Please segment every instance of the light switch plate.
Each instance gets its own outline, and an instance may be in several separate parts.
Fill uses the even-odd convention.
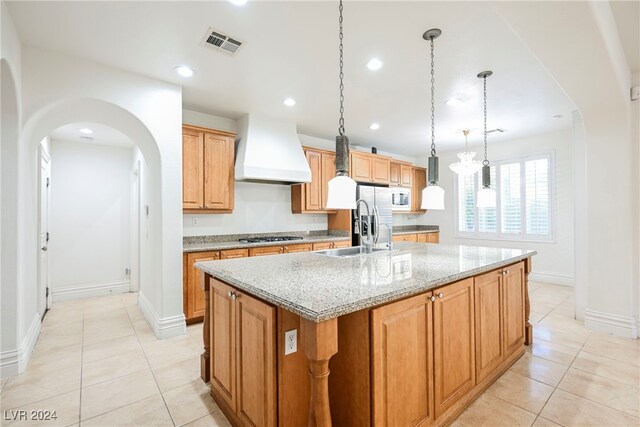
[[[293,329],[295,330],[286,331],[285,334],[285,350],[284,354],[287,355],[294,353],[297,351],[297,329]]]

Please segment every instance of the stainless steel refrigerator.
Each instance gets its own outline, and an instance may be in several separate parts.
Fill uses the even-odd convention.
[[[379,187],[363,185],[357,185],[356,195],[358,200],[363,199],[368,204],[370,211],[370,218],[366,219],[366,209],[364,204],[359,204],[359,210],[360,214],[364,220],[362,228],[356,226],[356,214],[357,210],[352,210],[352,241],[353,245],[362,245],[362,235],[366,241],[367,229],[366,222],[372,226],[372,235],[374,235],[375,243],[374,247],[386,247],[392,232],[393,224],[391,188]],[[384,224],[388,225],[388,229]]]

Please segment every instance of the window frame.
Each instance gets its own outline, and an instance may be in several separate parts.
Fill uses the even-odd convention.
[[[458,175],[454,173],[454,238],[524,242],[556,243],[556,219],[555,150],[546,150],[546,151],[529,154],[524,156],[510,157],[504,157],[491,162],[490,166],[496,167],[495,180],[492,184],[492,188],[496,191],[496,232],[479,232],[479,208],[474,206],[474,224],[475,232],[459,231],[459,190],[458,185],[459,179]],[[541,236],[527,233],[526,182],[526,161],[548,158],[549,164],[549,234]],[[520,163],[521,230],[518,234],[501,232],[502,223],[501,212],[500,165],[513,163]],[[475,191],[474,196],[474,204],[475,206],[478,191],[480,186],[478,175],[474,180]]]

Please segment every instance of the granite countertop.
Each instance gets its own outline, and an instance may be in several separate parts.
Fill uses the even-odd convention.
[[[408,226],[393,226],[393,235],[401,235],[421,233],[434,233],[439,232],[439,226],[431,225],[412,225]]]
[[[295,232],[283,233],[268,233],[245,235],[207,236],[201,236],[185,237],[183,240],[183,252],[185,253],[220,250],[250,248],[255,247],[278,246],[312,243],[331,242],[336,241],[351,240],[350,236],[324,233],[318,234],[309,234],[301,235]],[[255,243],[239,242],[238,239],[249,237],[262,237],[285,236],[283,235],[302,237],[302,239],[276,242],[265,242]]]
[[[322,321],[423,292],[436,287],[511,264],[532,256],[537,252],[527,250],[402,242],[394,244],[393,252],[382,251],[370,255],[345,258],[330,257],[314,252],[203,262],[195,263],[197,268],[250,294],[316,322]]]

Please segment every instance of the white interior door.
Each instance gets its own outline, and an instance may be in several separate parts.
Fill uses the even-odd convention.
[[[43,317],[46,310],[50,305],[50,296],[48,290],[48,279],[49,275],[48,266],[48,248],[50,236],[49,231],[50,201],[51,169],[50,155],[43,149],[41,149],[41,166],[40,199],[40,257],[39,272],[38,295],[38,311]]]

